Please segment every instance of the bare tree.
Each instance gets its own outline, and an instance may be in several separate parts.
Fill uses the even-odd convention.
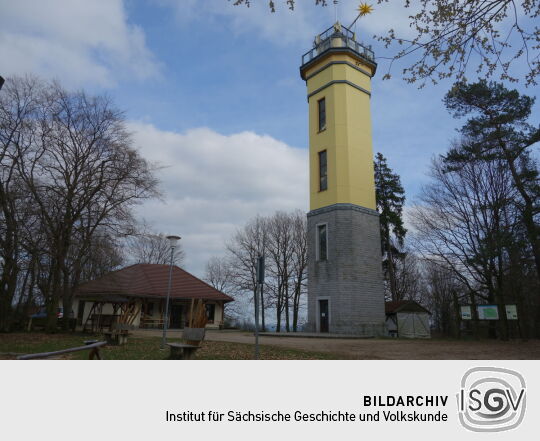
[[[233,271],[229,264],[226,262],[224,258],[220,258],[213,256],[215,257],[210,258],[206,265],[204,280],[213,287],[218,290],[225,293],[229,293],[234,291]]]
[[[421,81],[423,85],[428,80],[434,82],[446,78],[453,78],[458,81],[463,81],[473,66],[476,72],[486,77],[499,73],[502,80],[517,82],[523,74],[526,85],[536,85],[540,69],[539,53],[540,29],[534,24],[540,15],[540,2],[536,0],[494,0],[490,1],[478,0],[422,0],[418,2],[402,1],[404,12],[409,11],[408,20],[414,35],[410,40],[390,29],[386,35],[378,38],[388,47],[395,44],[400,48],[392,60],[415,57],[416,61],[403,69],[403,77],[410,82]],[[524,69],[511,69],[519,63]],[[376,0],[380,5],[390,0]],[[390,76],[390,70],[384,77]]]
[[[227,0],[232,1],[234,5],[245,5],[250,8],[252,0]],[[294,10],[296,0],[283,0],[283,4],[291,10]],[[271,12],[276,12],[276,0],[268,0],[268,5]],[[314,0],[315,5],[327,6],[327,0]],[[338,2],[335,0],[331,0],[335,3]]]
[[[458,337],[460,329],[460,299],[463,287],[452,269],[447,266],[445,262],[439,261],[434,259],[424,261],[422,275],[422,290],[426,305],[432,314],[431,319],[436,331],[443,335]]]
[[[215,256],[210,258],[206,265],[204,280],[214,288],[236,299],[235,302],[226,305],[224,312],[226,322],[227,321],[239,321],[241,318],[243,306],[241,298],[237,295],[238,293],[234,278],[234,272],[229,261],[225,258],[220,258]]]
[[[257,287],[256,264],[258,256],[265,254],[267,240],[266,225],[266,220],[259,216],[257,216],[236,232],[226,246],[231,266],[233,281],[239,292],[246,292],[250,294],[251,301],[257,293]],[[264,290],[260,291],[261,320],[262,329],[266,330],[265,312],[267,307]]]
[[[27,153],[37,141],[38,131],[33,122],[39,117],[41,98],[43,93],[42,85],[37,83],[34,78],[19,78],[14,80],[8,80],[0,95],[0,331],[7,331],[10,325],[11,307],[17,288],[21,266],[21,261],[24,257],[21,252],[25,226],[31,222],[32,206],[27,189],[18,172],[19,164],[24,161]]]
[[[506,316],[504,308],[505,302],[509,295],[513,295],[507,284],[508,258],[514,239],[518,215],[514,201],[518,198],[509,173],[503,161],[471,161],[455,169],[447,169],[443,162],[435,160],[432,167],[433,182],[424,188],[421,200],[423,204],[413,209],[411,219],[416,231],[416,246],[426,259],[444,263],[468,290],[471,304],[476,304],[479,300],[496,303],[500,309],[501,325],[499,331],[502,338],[506,336]]]
[[[394,300],[413,300],[420,303],[424,303],[421,290],[421,276],[418,259],[411,249],[404,249],[399,258],[395,258],[394,266],[395,270],[395,278],[396,282],[395,289],[395,296]],[[392,298],[391,293],[388,297]]]
[[[157,184],[152,168],[131,146],[131,138],[126,129],[122,113],[114,107],[109,98],[88,96],[83,92],[68,92],[57,83],[47,83],[34,78],[8,79],[7,88],[14,91],[7,95],[10,103],[26,93],[35,107],[34,115],[19,129],[27,136],[28,142],[19,142],[20,136],[8,140],[17,159],[15,170],[21,186],[26,191],[35,230],[45,241],[28,248],[31,253],[41,252],[47,258],[37,259],[47,275],[39,280],[48,310],[48,329],[56,326],[56,308],[61,299],[68,312],[71,308],[73,288],[79,281],[83,261],[98,230],[103,234],[104,230],[118,233],[132,223],[131,207],[143,200],[157,195]]]
[[[304,300],[307,288],[307,220],[305,214],[298,209],[290,215],[293,231],[292,244],[293,250],[291,274],[293,295],[293,331],[296,332],[299,326],[299,315],[301,310],[304,305]]]
[[[278,212],[268,217],[257,217],[248,222],[246,226],[238,231],[228,245],[229,259],[224,270],[224,262],[214,263],[209,269],[212,274],[211,279],[223,279],[223,273],[230,274],[233,285],[241,292],[255,293],[256,284],[255,269],[257,257],[264,254],[266,258],[266,274],[264,291],[260,293],[263,310],[263,330],[266,326],[265,315],[269,308],[274,309],[276,316],[276,330],[297,331],[306,289],[307,267],[307,255],[306,218],[302,212],[297,211],[290,213]]]
[[[273,277],[273,283],[269,284],[272,294],[272,298],[276,312],[276,331],[281,332],[282,317],[284,313],[285,317],[285,328],[288,333],[290,330],[290,294],[292,270],[292,264],[294,251],[293,244],[293,226],[289,215],[283,212],[276,212],[272,217],[268,218],[268,245],[267,245],[269,268],[269,272]]]
[[[118,239],[108,234],[96,234],[92,239],[90,245],[81,262],[81,271],[79,277],[81,283],[99,278],[112,271],[120,268],[125,262],[125,258],[121,244]]]
[[[136,233],[127,239],[127,250],[132,259],[137,263],[162,264],[169,264],[171,260],[171,249],[169,241],[164,234],[160,233],[156,234],[146,233]],[[184,262],[185,253],[180,243],[178,243],[173,252],[173,265],[180,265]]]

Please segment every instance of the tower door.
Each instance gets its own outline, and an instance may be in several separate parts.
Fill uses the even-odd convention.
[[[329,327],[328,300],[319,300],[319,318],[320,332],[323,333],[328,333],[329,331]]]

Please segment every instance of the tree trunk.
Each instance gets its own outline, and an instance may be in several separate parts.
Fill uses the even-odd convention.
[[[456,332],[455,330],[455,337],[460,338],[461,338],[461,320],[460,307],[457,292],[454,290],[452,290],[452,295],[454,307],[455,316],[454,320]]]
[[[0,332],[7,332],[10,330],[12,315],[12,303],[17,284],[18,268],[15,262],[14,263],[11,258],[4,263],[2,271],[2,276],[0,279]]]
[[[51,285],[51,289],[47,298],[46,299],[46,303],[47,317],[45,330],[48,332],[55,332],[57,327],[57,310],[61,296],[62,280],[62,276],[59,262],[56,259],[53,263],[51,270],[51,277],[52,281]]]
[[[397,294],[395,273],[394,266],[391,243],[390,242],[389,235],[387,235],[387,254],[388,274],[390,287],[391,295],[393,301],[402,300],[397,298]]]
[[[28,280],[30,275],[30,271],[28,269],[25,273],[23,280],[19,288],[19,294],[17,302],[17,305],[15,309],[15,313],[18,315],[23,315],[23,304],[27,303],[26,302],[25,299],[25,294],[26,288],[28,284]]]
[[[9,332],[11,324],[12,311],[12,307],[11,303],[14,293],[13,286],[8,285],[8,289],[1,293],[0,298],[0,332]]]
[[[293,302],[293,332],[297,332],[298,330],[298,324],[299,308],[299,304],[301,292],[301,287],[295,286],[295,288]]]
[[[261,328],[262,332],[266,332],[265,317],[265,313],[264,294],[264,284],[261,284],[260,289],[260,298],[261,318]]]
[[[289,332],[290,332],[290,319],[289,312],[290,314],[289,307],[289,296],[287,288],[285,291],[285,313],[286,327],[286,331]]]
[[[281,332],[281,324],[284,307],[283,287],[278,284],[281,282],[278,282],[277,292],[276,307],[276,332]]]
[[[473,336],[475,339],[479,339],[479,334],[478,317],[477,306],[474,292],[471,291],[469,294],[471,304],[472,322],[472,328]]]
[[[28,317],[31,304],[33,300],[33,292],[36,280],[36,256],[33,256],[32,261],[29,268],[30,278],[30,282],[28,288],[28,292],[25,303],[23,311],[24,317]]]

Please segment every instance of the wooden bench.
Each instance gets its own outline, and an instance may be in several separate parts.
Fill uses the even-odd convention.
[[[98,341],[92,340],[90,341],[85,341],[85,346],[82,346],[73,348],[69,348],[57,351],[23,355],[16,358],[20,360],[45,359],[50,358],[69,353],[77,352],[86,350],[90,350],[89,357],[89,361],[95,358],[101,360],[101,356],[98,349],[108,344],[104,341]]]
[[[114,345],[122,345],[127,343],[127,339],[129,335],[129,331],[133,329],[133,325],[126,324],[120,323],[113,323],[110,330],[103,333],[109,344]]]
[[[200,344],[204,338],[205,334],[205,328],[184,328],[182,338],[187,343],[166,343],[170,348],[170,359],[177,360],[186,360],[193,359],[196,351],[200,348]]]

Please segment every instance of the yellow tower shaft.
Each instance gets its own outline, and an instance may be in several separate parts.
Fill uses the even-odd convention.
[[[371,121],[370,110],[371,78],[376,67],[348,51],[341,53],[334,52],[302,67],[302,76],[307,82],[309,110],[310,158],[310,210],[341,203],[352,204],[376,210],[375,199]],[[326,150],[327,166],[327,190],[321,190],[320,181],[320,153]],[[326,116],[326,126],[320,131],[319,124],[319,103],[324,97]]]

